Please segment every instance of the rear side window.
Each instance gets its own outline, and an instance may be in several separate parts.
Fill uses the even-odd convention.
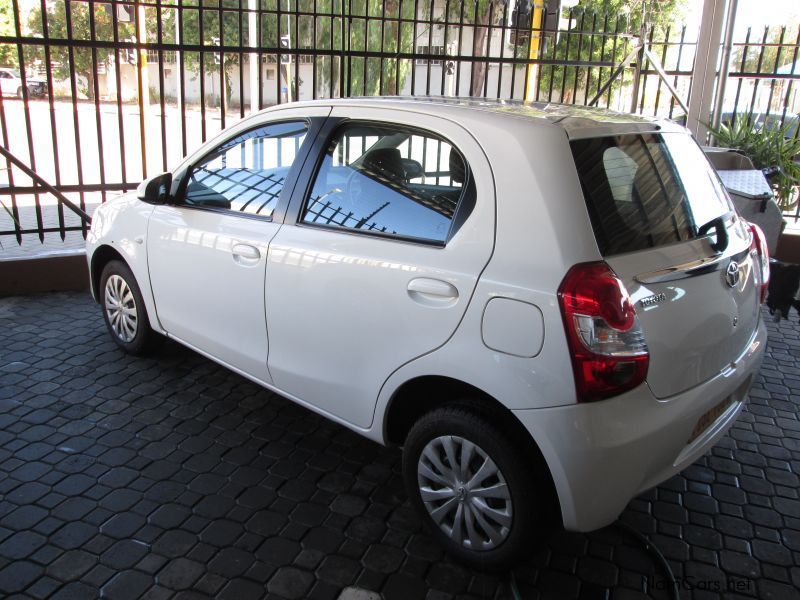
[[[633,134],[574,140],[571,146],[597,242],[603,255],[611,255],[657,247],[698,237],[698,230],[708,222],[732,210],[716,175],[699,147],[688,135],[680,133],[662,134]]]
[[[395,125],[351,123],[343,126],[332,141],[323,159],[302,217],[302,222],[363,232],[444,244],[451,232],[459,204],[468,187],[468,168],[460,152],[446,141],[431,133]]]

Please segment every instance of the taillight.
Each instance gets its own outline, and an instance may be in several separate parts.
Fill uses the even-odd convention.
[[[582,402],[599,400],[620,394],[641,384],[646,378],[649,362],[649,351],[631,299],[623,283],[605,262],[593,262],[575,265],[570,269],[559,287],[558,295],[571,355],[578,400]]]
[[[763,231],[757,224],[747,222],[750,228],[753,236],[752,247],[756,252],[760,261],[760,302],[765,302],[767,295],[770,275],[769,260],[769,251]]]

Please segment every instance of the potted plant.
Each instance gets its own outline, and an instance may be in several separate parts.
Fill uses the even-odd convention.
[[[735,116],[730,122],[723,123],[717,128],[709,127],[710,132],[720,146],[740,151],[751,160],[754,166],[763,171],[773,190],[777,204],[784,213],[796,207],[798,199],[798,183],[800,183],[800,165],[797,161],[800,156],[800,137],[796,136],[797,123],[788,122],[780,125],[773,121],[766,120],[760,124],[751,114]]]

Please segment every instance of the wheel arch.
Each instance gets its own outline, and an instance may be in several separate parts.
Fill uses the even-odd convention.
[[[400,385],[390,398],[383,419],[383,440],[387,445],[402,446],[411,428],[420,417],[438,408],[449,405],[461,406],[470,410],[501,428],[517,446],[524,449],[536,476],[540,478],[547,490],[547,514],[561,521],[561,513],[557,491],[550,469],[539,446],[517,417],[503,404],[486,392],[464,381],[440,375],[427,375],[413,378]]]
[[[90,273],[91,286],[92,294],[96,302],[100,302],[100,296],[99,287],[101,274],[106,265],[113,260],[120,260],[130,268],[130,265],[123,255],[113,247],[107,244],[103,244],[95,249],[92,255]]]

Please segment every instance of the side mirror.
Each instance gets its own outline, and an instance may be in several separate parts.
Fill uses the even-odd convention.
[[[172,173],[166,172],[145,180],[141,182],[137,188],[137,196],[139,200],[153,204],[165,204],[169,198],[169,193],[172,182]]]

